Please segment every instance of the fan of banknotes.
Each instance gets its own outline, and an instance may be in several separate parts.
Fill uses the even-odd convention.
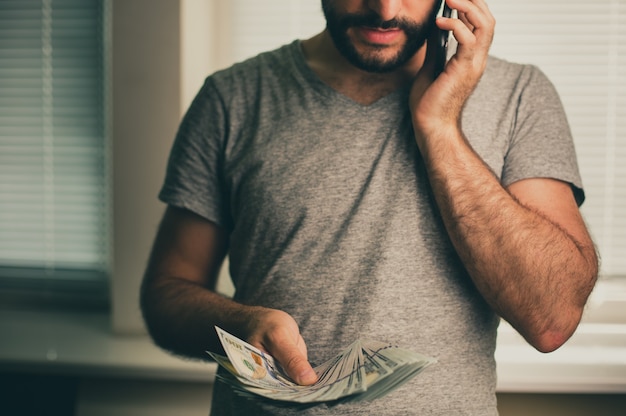
[[[218,376],[240,394],[246,396],[269,399],[275,401],[309,404],[324,402],[344,403],[350,401],[370,401],[383,396],[400,386],[415,376],[436,360],[414,352],[377,341],[361,340],[356,341],[335,357],[314,368],[319,380],[311,386],[302,386],[295,383],[287,376],[274,358],[242,340],[217,327],[215,327],[227,356],[208,352],[216,362],[227,370],[226,374]]]

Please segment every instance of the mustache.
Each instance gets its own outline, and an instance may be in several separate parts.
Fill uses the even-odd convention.
[[[372,13],[368,14],[363,14],[357,15],[357,14],[342,16],[339,20],[339,24],[344,28],[361,26],[365,27],[385,30],[388,29],[399,29],[408,32],[413,32],[420,29],[420,25],[405,19],[400,19],[396,18],[384,21],[376,13]]]

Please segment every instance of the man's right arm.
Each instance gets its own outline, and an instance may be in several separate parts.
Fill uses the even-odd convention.
[[[207,350],[222,351],[214,326],[216,325],[274,356],[294,379],[301,384],[312,384],[316,377],[306,359],[306,347],[293,318],[285,312],[261,307],[243,305],[221,295],[214,291],[220,267],[228,251],[228,235],[221,227],[185,209],[168,207],[161,222],[152,250],[141,288],[141,307],[148,330],[157,345],[176,354],[197,358],[208,359]]]

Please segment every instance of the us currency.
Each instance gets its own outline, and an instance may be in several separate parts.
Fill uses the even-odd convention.
[[[384,343],[370,340],[357,340],[338,354],[320,365],[313,368],[319,378],[315,384],[308,386],[298,385],[286,374],[278,362],[270,355],[241,340],[216,326],[217,333],[227,356],[208,352],[228,373],[217,375],[220,379],[230,385],[236,393],[244,396],[280,402],[301,404],[330,403],[342,403],[350,401],[374,400],[384,396],[404,384],[436,361],[430,357]]]

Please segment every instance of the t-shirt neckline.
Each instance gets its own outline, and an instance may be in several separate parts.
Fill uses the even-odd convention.
[[[381,106],[387,106],[391,104],[401,102],[406,104],[408,92],[406,87],[401,87],[370,104],[362,104],[339,92],[324,82],[308,65],[302,47],[302,40],[296,40],[289,45],[289,49],[292,60],[297,70],[297,74],[301,76],[302,80],[312,86],[314,90],[329,99],[335,99],[354,106],[364,109],[374,109]]]

